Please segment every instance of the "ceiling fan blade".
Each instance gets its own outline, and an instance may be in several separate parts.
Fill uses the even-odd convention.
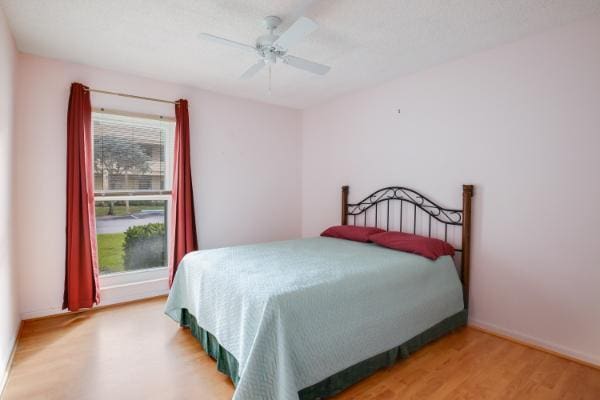
[[[291,27],[282,34],[273,44],[277,47],[284,50],[288,50],[289,49],[301,41],[311,33],[315,31],[318,27],[317,23],[311,19],[306,17],[301,17],[293,23]]]
[[[283,62],[296,68],[320,75],[325,75],[332,68],[328,66],[290,55],[283,56]]]
[[[257,63],[253,65],[243,73],[240,77],[240,79],[249,79],[253,77],[257,73],[265,66],[265,61],[261,59]]]
[[[214,42],[238,48],[243,50],[250,51],[256,53],[256,48],[252,46],[220,37],[211,34],[205,33],[200,33],[199,36],[200,37],[210,40]]]

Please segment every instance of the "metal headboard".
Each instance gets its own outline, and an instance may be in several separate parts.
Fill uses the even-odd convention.
[[[393,186],[380,189],[356,203],[348,203],[349,186],[342,186],[342,194],[341,221],[342,225],[348,225],[348,218],[352,218],[352,224],[357,226],[357,216],[364,215],[363,225],[367,227],[367,214],[371,209],[374,214],[375,227],[390,229],[390,202],[400,202],[399,213],[399,230],[405,232],[405,204],[409,204],[409,212],[412,204],[412,233],[416,233],[418,211],[428,219],[428,227],[426,236],[432,237],[432,220],[444,226],[443,240],[448,242],[448,226],[457,226],[462,228],[461,245],[459,249],[454,246],[456,251],[461,253],[460,270],[460,275],[463,286],[463,292],[465,307],[467,307],[469,298],[470,258],[471,216],[471,202],[473,195],[473,185],[463,185],[463,209],[443,208],[425,196],[409,188],[398,186]],[[385,226],[379,226],[379,220],[380,204],[385,204]]]

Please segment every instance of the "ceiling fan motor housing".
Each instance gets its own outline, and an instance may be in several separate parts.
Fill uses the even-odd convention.
[[[272,32],[274,30],[280,25],[282,21],[280,17],[274,16],[268,16],[264,18],[263,23],[264,25],[267,29],[268,30]]]
[[[286,52],[274,46],[275,41],[279,38],[279,35],[274,34],[273,32],[282,22],[281,18],[274,16],[268,16],[263,19],[263,24],[269,31],[269,33],[258,37],[256,41],[256,48],[260,57],[262,57],[267,64],[275,64],[277,60],[277,57],[282,57]]]

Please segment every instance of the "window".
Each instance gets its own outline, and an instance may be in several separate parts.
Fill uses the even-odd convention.
[[[147,269],[167,266],[167,224],[171,190],[174,120],[165,118],[127,114],[100,110],[92,113],[96,226],[96,232],[100,273],[105,274]]]

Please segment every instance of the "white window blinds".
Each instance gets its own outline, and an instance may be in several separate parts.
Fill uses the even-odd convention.
[[[107,114],[94,113],[93,117],[94,179],[96,193],[129,192],[153,192],[170,190],[170,157],[172,146],[172,134],[174,127],[174,122]]]

